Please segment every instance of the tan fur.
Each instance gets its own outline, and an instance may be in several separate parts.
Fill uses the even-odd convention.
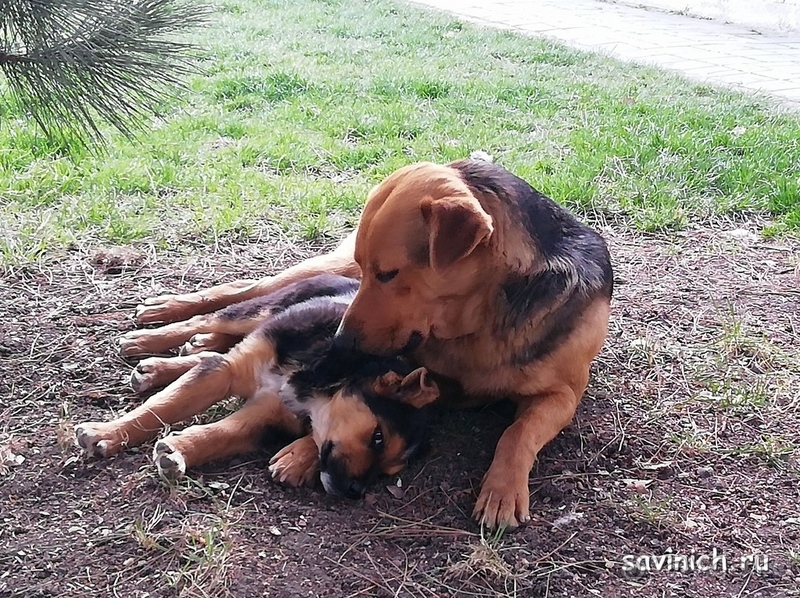
[[[299,486],[308,484],[314,480],[319,470],[319,451],[312,434],[307,434],[286,446],[273,456],[270,461],[270,471],[276,480],[291,486]]]
[[[177,423],[203,412],[217,402],[229,396],[257,399],[262,406],[263,415],[252,420],[253,425],[236,432],[254,409],[248,408],[244,416],[235,414],[211,426],[192,427],[184,431],[189,452],[183,456],[189,466],[201,464],[211,457],[218,458],[230,454],[225,443],[243,442],[251,447],[260,429],[268,425],[275,425],[299,432],[301,428],[300,421],[284,407],[274,392],[271,398],[261,394],[258,368],[274,359],[274,350],[270,343],[259,337],[249,337],[226,355],[207,353],[173,359],[152,360],[146,363],[146,375],[151,376],[148,389],[171,379],[175,380],[170,385],[153,395],[137,408],[111,422],[87,422],[76,427],[76,432],[84,447],[106,457],[150,439],[166,426]],[[227,430],[231,438],[223,442],[221,435]],[[263,409],[263,405],[270,405],[269,409]]]
[[[136,309],[136,320],[141,323],[167,323],[185,320],[195,315],[208,313],[238,302],[266,295],[281,289],[294,282],[322,273],[334,273],[354,277],[359,277],[359,268],[353,261],[352,256],[355,234],[353,233],[343,240],[341,244],[333,252],[312,258],[289,268],[277,275],[259,280],[244,280],[231,282],[193,293],[182,295],[164,295],[148,299]]]
[[[360,269],[353,261],[352,254],[355,242],[355,233],[351,233],[333,252],[312,258],[289,268],[277,275],[256,281],[250,280],[235,281],[184,295],[164,295],[148,299],[136,309],[136,318],[139,323],[168,323],[157,329],[142,329],[129,332],[120,337],[118,344],[122,355],[128,357],[162,354],[183,344],[182,353],[193,353],[205,350],[221,352],[227,350],[257,327],[264,317],[228,319],[218,317],[213,312],[232,304],[267,295],[298,281],[323,273],[333,273],[356,278],[360,277]]]
[[[378,423],[378,419],[360,399],[339,392],[335,398],[323,406],[316,412],[312,432],[317,445],[322,446],[325,441],[332,441],[335,448],[332,457],[346,463],[348,471],[355,477],[363,476],[372,466],[374,457],[369,451],[365,450]],[[402,454],[402,449],[398,452]]]

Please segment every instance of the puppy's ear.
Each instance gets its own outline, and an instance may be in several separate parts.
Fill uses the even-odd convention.
[[[393,370],[377,378],[373,384],[373,390],[377,393],[408,404],[416,408],[420,408],[439,398],[440,392],[437,384],[429,377],[428,372],[424,367],[420,367],[404,377]]]
[[[417,408],[423,407],[439,398],[440,394],[438,386],[435,381],[431,380],[426,369],[423,366],[409,373],[402,381],[398,390],[399,399],[403,402]]]
[[[387,395],[395,393],[403,382],[404,378],[395,371],[390,371],[375,379],[375,380],[372,386],[374,392],[384,395]]]
[[[421,201],[421,211],[429,230],[429,257],[432,268],[436,271],[441,271],[468,255],[494,231],[491,217],[487,214],[476,200],[469,201],[465,198],[452,198],[436,200],[426,198]]]

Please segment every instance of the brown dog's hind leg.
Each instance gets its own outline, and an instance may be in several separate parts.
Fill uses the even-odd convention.
[[[519,400],[518,412],[514,421],[505,431],[498,442],[492,463],[484,477],[473,515],[476,520],[490,529],[500,528],[513,529],[530,520],[528,478],[538,452],[570,423],[578,403],[573,391],[566,386],[549,393]]]
[[[180,432],[175,432],[156,442],[153,452],[153,460],[161,476],[168,479],[176,479],[182,477],[187,469],[207,462],[257,450],[267,429],[273,427],[288,431],[294,435],[301,435],[304,424],[283,406],[281,399],[272,390],[258,395],[247,401],[239,410],[219,421],[208,424],[192,426]]]
[[[135,317],[140,324],[151,323],[166,323],[184,320],[198,314],[208,313],[235,303],[266,295],[297,281],[319,274],[328,273],[338,274],[350,277],[360,278],[360,269],[353,259],[356,232],[354,231],[331,253],[311,258],[287,269],[277,275],[259,280],[244,280],[216,286],[197,292],[180,295],[164,295],[148,299],[137,307]]]

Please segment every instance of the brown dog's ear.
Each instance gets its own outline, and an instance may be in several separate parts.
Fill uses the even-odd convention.
[[[493,224],[491,218],[476,201],[450,198],[438,200],[424,199],[421,203],[422,216],[429,228],[429,257],[432,268],[437,271],[441,271],[468,255],[493,232]]]

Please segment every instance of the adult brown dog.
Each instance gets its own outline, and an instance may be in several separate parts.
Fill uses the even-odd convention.
[[[339,329],[337,343],[376,353],[404,352],[434,373],[457,381],[463,391],[449,399],[458,406],[471,406],[508,398],[517,405],[515,420],[500,437],[492,463],[485,475],[473,516],[490,528],[515,527],[529,519],[528,476],[539,450],[570,423],[588,382],[590,364],[605,340],[613,282],[609,253],[602,238],[544,195],[501,167],[480,160],[463,160],[444,166],[427,163],[414,164],[396,171],[371,191],[357,229],[334,253],[309,260],[270,279],[234,283],[187,295],[158,297],[140,306],[137,315],[140,322],[173,321],[269,292],[294,281],[323,271],[362,277],[362,284]],[[139,331],[122,338],[122,352],[131,356],[175,346],[203,330],[200,317],[159,330]],[[215,333],[200,338],[190,350],[230,343],[237,333],[226,336]]]

